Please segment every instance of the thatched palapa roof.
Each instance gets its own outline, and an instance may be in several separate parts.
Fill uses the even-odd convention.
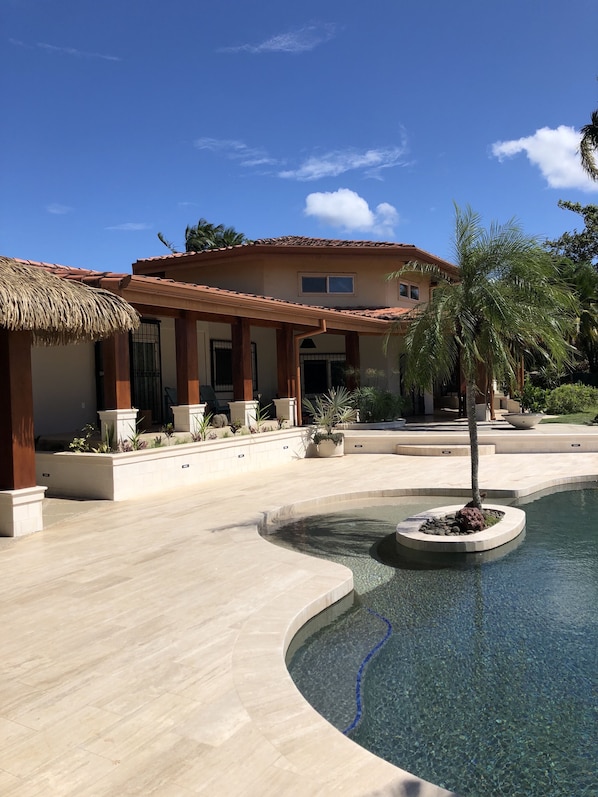
[[[32,331],[34,343],[50,345],[99,340],[115,334],[135,329],[139,326],[139,316],[136,310],[122,298],[104,289],[93,288],[79,282],[58,277],[43,269],[23,264],[12,259],[0,256],[0,327],[13,331]]]

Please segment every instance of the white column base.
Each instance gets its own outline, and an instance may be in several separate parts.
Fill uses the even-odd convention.
[[[476,421],[488,421],[490,418],[490,412],[489,407],[485,404],[476,404]]]
[[[101,423],[101,436],[104,441],[108,436],[116,446],[120,441],[125,441],[134,435],[137,430],[136,426],[138,409],[133,408],[118,409],[98,411]]]
[[[232,423],[239,423],[244,426],[250,427],[256,425],[256,410],[258,406],[258,401],[254,400],[249,401],[235,401],[229,403]]]
[[[9,537],[19,537],[43,530],[43,514],[42,509],[44,496],[47,486],[34,486],[17,490],[0,491],[0,536]]]
[[[173,414],[175,431],[187,432],[194,433],[197,429],[198,425],[201,424],[205,414],[206,403],[200,404],[171,406]]]
[[[288,427],[295,427],[297,424],[297,399],[293,397],[285,398],[274,399],[273,402],[275,406],[277,419],[287,421]]]

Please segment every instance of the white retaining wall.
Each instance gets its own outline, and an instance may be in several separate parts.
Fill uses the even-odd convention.
[[[307,440],[306,429],[291,429],[181,445],[175,445],[118,454],[106,454],[63,452],[50,453],[40,452],[36,454],[36,483],[47,487],[46,496],[112,500],[117,501],[145,496],[158,492],[196,485],[218,478],[233,477],[237,474],[256,471],[277,466],[305,456]]]

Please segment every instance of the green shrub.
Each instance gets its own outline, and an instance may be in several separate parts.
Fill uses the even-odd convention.
[[[395,393],[372,386],[362,386],[351,393],[351,399],[354,406],[359,412],[359,418],[361,422],[375,422],[392,421],[400,418],[405,406],[405,401],[403,397]]]
[[[570,414],[584,411],[598,405],[598,389],[593,387],[578,383],[562,385],[549,392],[547,399],[546,409],[549,414],[554,415],[559,415]]]
[[[545,411],[547,402],[547,391],[543,388],[534,386],[529,380],[526,380],[522,390],[518,393],[514,393],[514,398],[520,402],[522,411],[536,413]]]

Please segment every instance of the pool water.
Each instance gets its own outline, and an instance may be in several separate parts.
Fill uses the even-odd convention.
[[[396,554],[393,530],[399,521],[427,507],[455,503],[455,499],[416,499],[301,519],[281,527],[270,538],[277,543],[345,563],[354,570],[355,592],[352,602],[331,624],[325,625],[290,650],[289,670],[300,691],[321,714],[356,742],[398,766],[466,797],[586,797],[598,795],[598,780],[595,761],[598,748],[597,644],[598,570],[598,489],[557,492],[526,504],[527,530],[504,554],[489,561],[476,553],[447,566],[447,561],[422,563]]]

